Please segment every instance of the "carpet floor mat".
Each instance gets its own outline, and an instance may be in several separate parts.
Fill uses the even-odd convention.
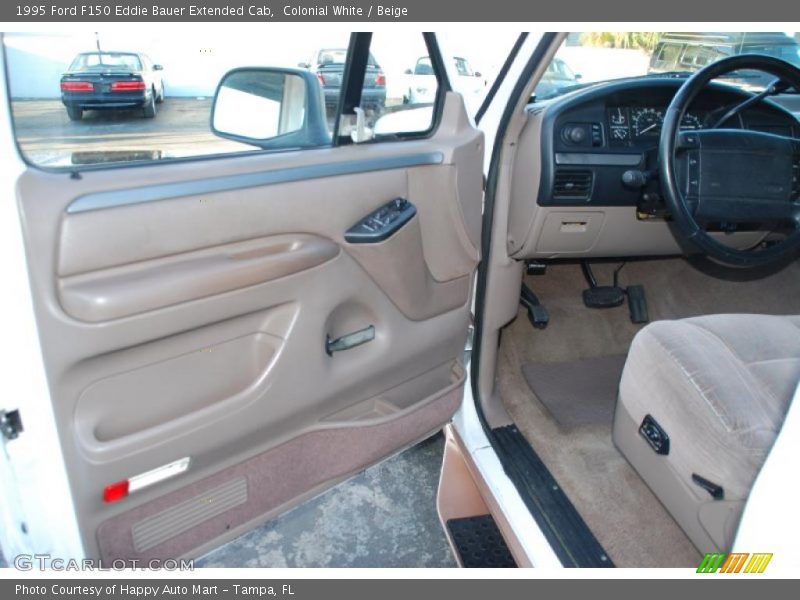
[[[626,356],[610,356],[553,363],[527,363],[522,366],[523,375],[531,390],[560,426],[567,429],[590,425],[603,425],[610,426],[612,422],[619,384]]]

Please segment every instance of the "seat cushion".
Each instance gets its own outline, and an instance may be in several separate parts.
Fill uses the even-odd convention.
[[[726,499],[746,499],[754,479],[779,431],[789,404],[800,379],[800,317],[733,314],[655,322],[641,330],[633,340],[620,385],[620,401],[637,424],[649,413],[670,436],[670,463],[679,478],[701,497],[708,493],[692,483],[693,472],[723,487]]]

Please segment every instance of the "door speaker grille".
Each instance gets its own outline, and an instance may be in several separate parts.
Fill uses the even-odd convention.
[[[132,534],[134,547],[137,552],[143,552],[210,519],[246,502],[248,498],[247,482],[244,476],[225,483],[202,494],[163,511],[133,525]]]

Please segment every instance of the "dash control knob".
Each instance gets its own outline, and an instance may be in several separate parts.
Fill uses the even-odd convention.
[[[632,188],[644,188],[648,181],[648,174],[639,170],[627,170],[622,175],[622,181],[625,186]]]
[[[562,133],[565,140],[574,144],[582,144],[588,137],[589,133],[587,128],[582,125],[573,125],[565,127]]]

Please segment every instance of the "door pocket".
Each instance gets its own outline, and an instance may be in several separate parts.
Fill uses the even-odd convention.
[[[200,419],[203,411],[225,402],[227,410],[249,402],[255,396],[248,392],[264,378],[283,342],[280,338],[260,331],[231,340],[203,347],[190,352],[105,378],[90,385],[81,394],[76,407],[76,426],[80,437],[88,447],[100,447],[115,443],[135,444],[133,437],[155,429],[174,428],[182,421]]]

